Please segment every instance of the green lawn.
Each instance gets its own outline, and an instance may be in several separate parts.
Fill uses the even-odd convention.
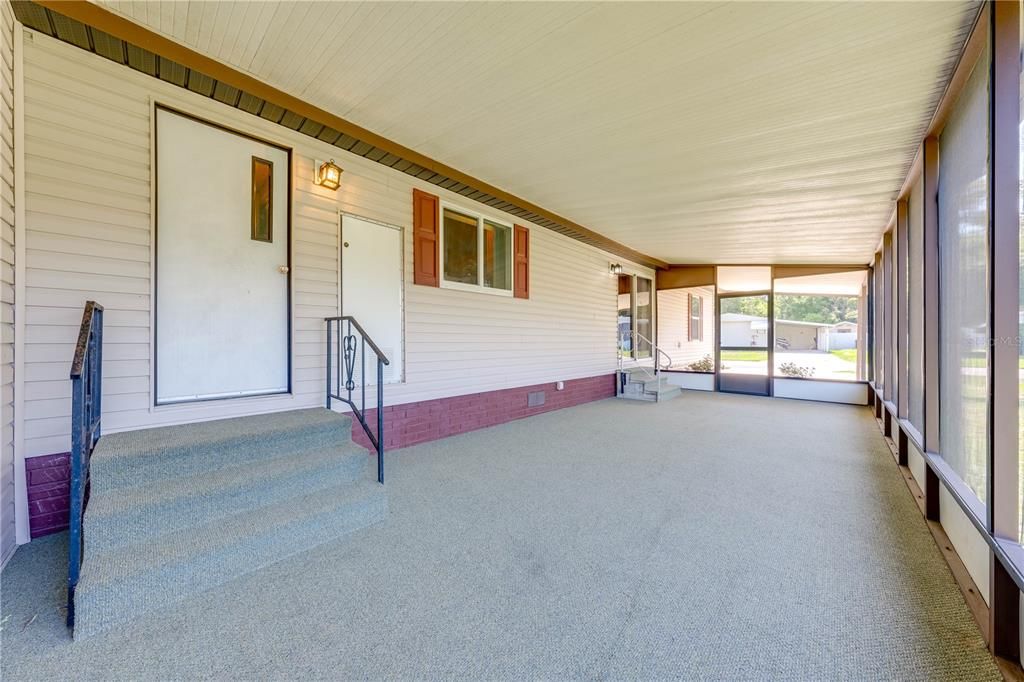
[[[961,360],[961,364],[963,367],[974,368],[982,368],[986,366],[987,360],[983,357],[966,357]],[[1018,365],[1020,369],[1024,369],[1024,356],[1019,359]]]
[[[857,359],[857,349],[841,349],[832,351],[830,353],[847,362],[855,363]]]

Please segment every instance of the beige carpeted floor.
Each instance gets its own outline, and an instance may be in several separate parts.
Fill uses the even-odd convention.
[[[714,394],[685,393],[681,398],[658,404],[608,400],[390,453],[388,463],[389,520],[375,527],[293,558],[170,609],[85,641],[72,642],[63,627],[63,535],[22,547],[2,574],[2,679],[334,678],[643,679],[983,680],[1000,678],[958,590],[866,408]]]

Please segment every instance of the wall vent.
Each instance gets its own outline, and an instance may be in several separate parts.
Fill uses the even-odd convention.
[[[528,393],[528,407],[536,407],[541,406],[545,404],[545,392],[541,391]]]

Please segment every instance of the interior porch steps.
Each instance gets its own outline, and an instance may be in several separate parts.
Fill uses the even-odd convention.
[[[625,377],[625,382],[620,378],[619,389],[616,397],[626,399],[659,402],[671,399],[681,395],[681,388],[668,383],[666,375],[662,374],[655,378],[653,368],[639,367],[622,370]]]
[[[367,450],[351,441],[352,418],[323,409],[310,409],[105,435],[96,445],[91,464],[91,494],[84,521],[85,552],[81,578],[75,594],[75,639],[85,637],[199,593],[382,520],[388,511],[384,489],[372,478]]]

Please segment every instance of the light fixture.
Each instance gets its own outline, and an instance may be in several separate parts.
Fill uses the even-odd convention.
[[[623,271],[621,264],[615,263],[609,263],[609,275],[620,275]]]
[[[340,177],[342,173],[342,169],[331,159],[330,161],[316,162],[315,184],[325,187],[331,190],[337,190],[340,186]]]

